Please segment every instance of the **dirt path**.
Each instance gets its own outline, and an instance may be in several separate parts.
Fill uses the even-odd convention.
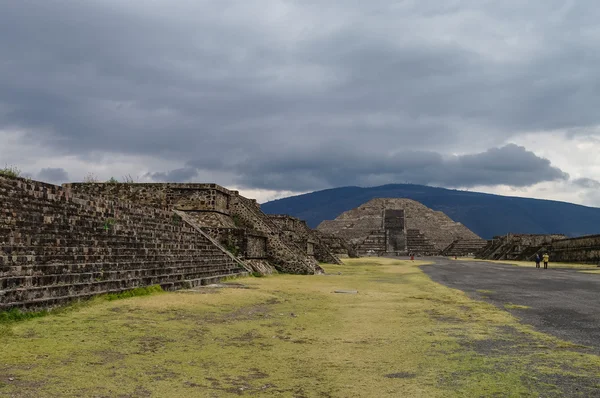
[[[600,275],[583,273],[568,269],[542,269],[518,267],[510,265],[482,262],[441,259],[433,259],[434,265],[421,267],[434,281],[461,290],[475,298],[484,300],[507,309],[525,323],[533,326],[540,331],[574,343],[584,345],[593,349],[596,353],[600,352]],[[509,304],[530,307],[519,309]]]

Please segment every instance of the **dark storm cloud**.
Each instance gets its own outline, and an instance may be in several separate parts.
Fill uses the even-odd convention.
[[[499,148],[493,148],[479,154],[445,157],[438,153],[429,151],[402,151],[386,157],[376,153],[368,154],[362,153],[358,155],[347,149],[339,148],[333,152],[328,148],[316,149],[313,153],[292,154],[268,156],[258,153],[251,157],[234,164],[215,161],[212,166],[217,170],[228,170],[237,176],[235,183],[242,187],[253,187],[300,191],[324,188],[338,185],[373,185],[402,182],[458,187],[505,185],[522,187],[545,181],[568,180],[568,174],[551,165],[549,160],[537,156],[523,147],[512,144]],[[191,162],[188,167],[211,168],[207,163],[195,164]]]
[[[69,178],[67,171],[62,168],[44,168],[37,174],[36,178],[42,181],[55,183],[59,183],[68,182]]]
[[[187,167],[185,168],[176,169],[168,172],[155,172],[148,175],[151,179],[155,181],[166,182],[185,182],[190,180],[198,175],[198,170],[195,168]]]
[[[600,124],[597,103],[600,86],[599,60],[595,27],[600,11],[593,1],[566,2],[554,0],[534,5],[515,0],[506,2],[452,1],[393,2],[299,1],[215,1],[191,2],[92,0],[86,2],[31,0],[0,3],[0,128],[23,131],[27,140],[43,143],[51,153],[89,159],[102,152],[151,156],[158,159],[180,162],[182,169],[151,174],[151,179],[181,181],[197,177],[199,171],[230,171],[230,179],[249,187],[311,189],[340,185],[406,181],[466,186],[504,184],[524,186],[537,182],[564,178],[564,173],[522,148],[503,145],[509,137],[542,129],[575,128]],[[477,154],[452,157],[450,152]]]

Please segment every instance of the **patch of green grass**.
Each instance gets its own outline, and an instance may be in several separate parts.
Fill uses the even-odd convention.
[[[97,296],[91,299],[77,302],[67,305],[49,310],[33,311],[23,311],[17,308],[14,308],[7,311],[0,312],[0,336],[11,334],[11,329],[6,326],[7,324],[24,321],[36,318],[45,317],[49,315],[59,315],[81,309],[85,306],[88,306],[100,300],[106,300],[110,301],[140,296],[144,296],[164,292],[160,285],[152,285],[154,286],[136,288],[122,292]]]
[[[510,303],[508,303],[503,306],[507,309],[530,309],[531,307],[523,305],[514,304]]]
[[[542,380],[542,376],[575,372],[597,383],[600,365],[598,356],[522,325],[511,314],[488,303],[472,300],[463,292],[434,283],[418,267],[424,263],[378,258],[345,260],[345,265],[322,265],[328,274],[307,276],[282,274],[266,278],[246,278],[241,281],[251,289],[220,289],[218,295],[201,291],[184,294],[167,293],[116,301],[98,300],[75,311],[11,324],[11,335],[0,339],[0,374],[11,374],[16,379],[1,390],[8,396],[159,396],[163,397],[196,396],[235,397],[241,395],[273,396],[398,397],[548,396],[553,384]],[[334,290],[358,290],[360,294],[334,294]]]
[[[6,311],[0,313],[0,323],[5,323],[9,322],[22,321],[27,319],[31,319],[48,315],[50,311],[46,310],[31,312],[24,312],[16,308]]]
[[[147,287],[141,287],[126,291],[118,293],[110,294],[106,295],[106,299],[110,301],[115,300],[134,297],[151,295],[151,294],[164,292],[160,285],[154,285]]]

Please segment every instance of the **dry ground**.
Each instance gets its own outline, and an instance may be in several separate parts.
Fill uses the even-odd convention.
[[[372,258],[349,260],[345,266],[324,265],[328,275],[312,276],[277,275],[265,278],[247,278],[234,281],[250,287],[158,294],[115,301],[97,300],[81,308],[56,315],[0,326],[0,397],[221,397],[247,395],[287,397],[425,397],[599,396],[600,386],[592,381],[599,377],[600,358],[583,348],[534,331],[518,322],[510,313],[491,304],[471,299],[464,293],[433,282],[420,269],[417,262]],[[359,294],[335,294],[338,289],[357,290]]]

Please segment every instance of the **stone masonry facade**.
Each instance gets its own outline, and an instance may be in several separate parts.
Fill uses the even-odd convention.
[[[312,256],[318,261],[323,263],[338,264],[342,264],[341,260],[334,253],[316,231],[307,226],[306,221],[287,215],[268,215],[269,218],[281,229],[288,239],[292,241],[302,248],[306,248],[307,253]]]
[[[354,247],[359,255],[378,254],[406,254],[410,253],[426,255],[433,255],[441,253],[444,249],[457,240],[476,240],[485,245],[485,241],[460,223],[454,221],[442,212],[432,210],[414,200],[398,198],[380,198],[370,200],[357,208],[343,213],[334,220],[323,221],[317,228],[320,232],[337,236],[350,242]]]
[[[308,246],[300,246],[265,214],[261,211],[258,203],[254,200],[243,197],[238,191],[232,191],[216,184],[178,183],[152,184],[94,183],[65,184],[65,188],[91,196],[114,197],[144,205],[158,207],[165,210],[173,209],[180,214],[184,213],[185,220],[208,234],[239,259],[252,268],[253,272],[270,273],[275,269],[281,272],[308,274],[323,272]]]
[[[600,265],[600,235],[583,236],[575,238],[567,238],[566,236],[558,234],[537,235],[523,234],[508,234],[501,236],[495,236],[477,255],[478,258],[496,260],[513,260],[532,261],[536,253],[541,255],[545,252],[549,253],[552,262],[559,262],[593,264]]]
[[[101,294],[118,292],[157,284],[168,290],[208,283],[226,276],[243,275],[247,273],[245,265],[221,247],[208,235],[185,222],[174,211],[119,199],[87,194],[35,181],[0,176],[0,310],[16,307],[29,308],[46,308]],[[223,206],[219,199],[210,199],[216,205]]]

